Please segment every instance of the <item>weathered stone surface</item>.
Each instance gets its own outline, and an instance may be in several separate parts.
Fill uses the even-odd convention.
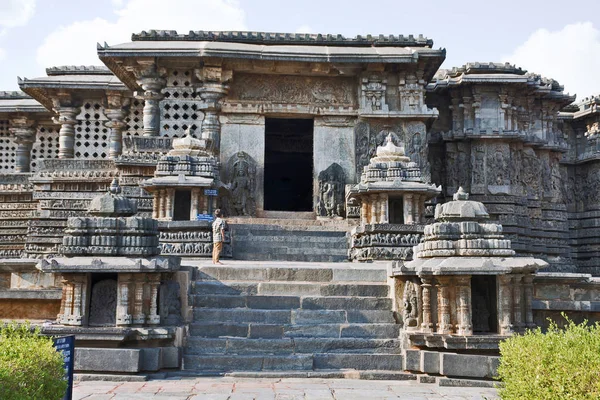
[[[497,368],[499,364],[499,357],[489,356],[461,355],[457,354],[443,353],[439,355],[441,359],[440,366],[440,373],[443,375],[457,377],[484,378],[491,379],[497,375]]]
[[[75,371],[113,372],[132,373],[141,371],[143,358],[141,349],[106,349],[84,348],[76,348],[75,353]]]

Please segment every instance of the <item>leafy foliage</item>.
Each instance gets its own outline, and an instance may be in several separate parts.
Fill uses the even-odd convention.
[[[543,333],[540,328],[510,338],[500,344],[501,359],[498,373],[505,386],[498,391],[502,400],[555,400],[564,399],[577,400],[600,399],[600,323],[591,326],[585,321],[577,325],[563,314],[566,321],[564,329],[551,321],[547,332]]]
[[[63,362],[62,355],[53,348],[51,338],[40,335],[40,328],[32,329],[29,324],[18,324],[14,322],[5,326],[0,326],[0,399],[7,400],[57,400],[63,398],[67,385],[64,376]]]

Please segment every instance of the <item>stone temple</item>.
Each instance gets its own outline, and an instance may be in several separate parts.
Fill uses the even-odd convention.
[[[556,81],[508,64],[474,62],[449,70],[439,69],[447,53],[422,36],[354,36],[248,32],[151,31],[134,34],[128,43],[98,46],[98,65],[48,67],[45,77],[19,78],[20,92],[0,92],[0,320],[35,320],[47,334],[77,336],[76,370],[83,373],[134,374],[165,373],[413,379],[450,384],[454,378],[491,379],[498,363],[498,343],[506,337],[560,318],[561,311],[577,321],[600,319],[600,97],[577,100]],[[223,251],[224,266],[209,264],[212,250],[211,216],[216,208],[223,209],[228,224]]]

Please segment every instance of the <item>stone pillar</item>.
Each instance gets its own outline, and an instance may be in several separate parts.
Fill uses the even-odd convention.
[[[513,332],[512,319],[512,310],[513,300],[511,282],[511,276],[507,275],[498,275],[498,318],[499,334],[504,335],[508,335]]]
[[[21,117],[11,120],[11,126],[10,131],[15,137],[15,141],[17,145],[15,171],[17,173],[23,173],[30,172],[31,154],[32,145],[35,140],[36,131],[35,128],[35,121],[28,119],[25,117]]]
[[[54,111],[58,113],[58,117],[53,119],[56,124],[60,124],[61,126],[59,133],[59,153],[58,157],[61,159],[70,158],[74,158],[74,138],[75,130],[74,125],[78,123],[76,118],[79,113],[79,107],[68,107],[58,106],[54,107]]]
[[[110,128],[109,147],[109,155],[110,159],[115,159],[122,154],[122,131],[128,125],[123,121],[126,115],[125,111],[120,108],[116,108],[114,109],[105,109],[105,116],[110,119],[106,124],[107,127]]]
[[[525,318],[525,327],[531,329],[535,328],[535,324],[533,318],[532,304],[533,298],[533,275],[528,274],[523,277],[524,302]]]
[[[388,199],[388,195],[384,193],[383,193],[381,194],[380,195],[380,223],[385,224],[389,223]]]
[[[167,196],[167,192],[165,189],[161,189],[160,191],[159,189],[159,215],[161,219],[165,219],[167,214],[166,210],[167,206],[166,198]]]
[[[143,92],[135,92],[134,95],[139,99],[144,100],[143,117],[143,136],[150,137],[159,136],[160,128],[160,113],[159,106],[160,100],[164,97],[161,92],[167,83],[164,77],[164,70],[157,68],[155,64],[149,64],[144,71],[138,72],[137,84],[142,88]]]
[[[422,295],[422,320],[421,329],[423,332],[432,333],[433,331],[432,315],[431,306],[431,298],[432,278],[421,278],[422,283],[421,287]]]
[[[144,324],[146,321],[146,316],[144,312],[144,288],[145,284],[144,280],[145,276],[141,275],[135,275],[133,285],[134,289],[133,302],[133,324],[140,325]]]
[[[378,195],[374,194],[370,195],[370,206],[371,210],[370,221],[371,224],[376,224],[378,221],[378,216],[377,201]]]
[[[404,204],[404,223],[407,224],[412,224],[414,223],[413,216],[413,195],[409,194],[404,194],[403,198]]]
[[[421,202],[422,196],[418,195],[414,195],[413,200],[413,221],[416,225],[417,224],[421,222],[421,216],[422,212]]]
[[[86,310],[88,294],[87,281],[87,276],[84,274],[69,274],[69,276],[63,281],[68,287],[66,291],[66,299],[63,316],[61,323],[65,325],[78,326],[85,326],[87,323],[87,319]]]
[[[367,200],[366,202],[366,198],[362,198],[361,201],[361,224],[368,224],[369,222],[369,206]]]
[[[150,296],[149,301],[149,306],[147,318],[147,323],[152,325],[156,325],[160,324],[160,316],[158,313],[158,290],[160,283],[160,274],[150,274],[148,277],[148,284],[150,288],[149,293]]]
[[[133,321],[132,316],[130,312],[130,303],[129,299],[131,290],[130,290],[132,278],[132,274],[118,274],[118,281],[117,306],[116,324],[119,326],[131,325]]]
[[[196,220],[197,216],[199,213],[199,203],[200,189],[192,189],[191,194],[191,201],[190,216],[190,220]]]
[[[522,300],[523,296],[522,275],[516,275],[512,277],[513,300],[513,316],[514,314],[513,325],[515,332],[521,332],[524,328],[522,308],[523,306],[523,302]]]
[[[227,95],[229,88],[227,84],[232,78],[232,70],[223,70],[221,66],[206,66],[203,68],[195,71],[197,77],[202,84],[197,90],[202,100],[205,102],[204,117],[201,128],[201,137],[209,142],[211,148],[215,154],[219,154],[220,138],[220,130],[219,113],[221,109],[221,101]]]
[[[437,278],[438,312],[438,326],[437,333],[442,334],[452,334],[451,314],[450,299],[449,277],[439,277]]]
[[[471,276],[461,276],[456,278],[456,285],[458,297],[458,328],[457,335],[473,335],[472,318],[471,289]]]
[[[204,215],[209,213],[209,200],[208,196],[203,195],[202,198],[202,207]]]
[[[57,323],[60,324],[67,325],[72,312],[73,304],[73,284],[64,276],[62,282],[62,294],[60,310],[59,314],[57,317]]]
[[[153,219],[157,219],[161,218],[160,213],[160,191],[156,190],[153,194]]]
[[[165,218],[169,220],[172,220],[173,216],[173,207],[175,191],[174,189],[166,189],[166,201],[165,214]]]

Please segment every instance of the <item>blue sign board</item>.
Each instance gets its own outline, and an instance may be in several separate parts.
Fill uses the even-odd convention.
[[[215,189],[205,189],[204,191],[204,195],[207,196],[218,196],[218,191]]]
[[[63,357],[64,361],[64,365],[65,375],[68,385],[66,392],[62,400],[71,400],[73,391],[73,380],[74,362],[75,352],[74,354],[75,335],[53,338],[53,345],[57,351],[61,353]]]
[[[209,214],[198,214],[197,216],[197,220],[200,221],[205,221],[212,222],[213,220],[213,216]]]

